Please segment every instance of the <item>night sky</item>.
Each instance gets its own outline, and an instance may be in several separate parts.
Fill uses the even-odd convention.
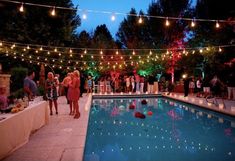
[[[73,0],[74,6],[79,5],[78,8],[84,10],[78,12],[82,20],[81,25],[78,29],[78,32],[85,30],[89,32],[93,31],[98,26],[96,25],[106,24],[107,27],[115,39],[115,35],[118,29],[120,22],[124,19],[125,15],[115,15],[116,19],[115,21],[111,21],[111,18],[112,14],[107,14],[90,12],[86,12],[87,17],[86,21],[82,19],[83,12],[85,12],[85,10],[106,11],[114,13],[117,12],[124,13],[128,13],[132,9],[130,8],[135,8],[138,14],[140,10],[143,10],[145,14],[146,13],[149,5],[153,0],[102,0]]]

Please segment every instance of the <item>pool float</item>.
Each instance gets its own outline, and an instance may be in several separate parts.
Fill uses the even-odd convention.
[[[135,109],[135,105],[134,104],[130,104],[129,107],[129,109]]]
[[[138,118],[145,119],[146,116],[142,113],[138,112],[135,112],[135,117]]]
[[[147,103],[147,101],[146,100],[142,100],[141,103],[141,104],[146,105]]]

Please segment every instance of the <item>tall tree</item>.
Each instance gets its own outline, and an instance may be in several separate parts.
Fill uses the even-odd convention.
[[[0,1],[0,36],[2,40],[9,41],[13,41],[25,43],[35,44],[52,45],[61,46],[65,45],[66,46],[71,44],[73,37],[76,32],[76,28],[80,25],[80,18],[76,14],[76,10],[67,10],[55,9],[56,15],[51,17],[50,12],[53,8],[45,8],[36,6],[32,6],[24,5],[24,11],[22,14],[19,10],[19,6],[13,3],[4,2]],[[67,7],[69,8],[74,7],[71,0],[56,0],[52,2],[45,0],[32,0],[30,1],[26,0],[22,0],[22,2],[28,2],[37,4],[41,4],[54,6]]]
[[[196,28],[192,32],[192,37],[189,41],[188,46],[196,46],[200,47],[209,46],[209,47],[215,45],[215,46],[220,45],[234,44],[235,40],[235,29],[234,31],[235,24],[229,22],[229,21],[234,19],[235,13],[235,9],[232,1],[227,0],[223,1],[205,0],[198,0],[195,10],[195,18],[209,19],[220,20],[220,19],[227,20],[228,22],[220,22],[218,20],[220,27],[216,29],[216,22],[196,22]],[[204,50],[203,53],[198,53],[203,57],[203,61],[198,62],[197,65],[201,67],[202,71],[209,77],[213,77],[211,76],[215,74],[224,74],[225,65],[223,64],[230,61],[234,58],[234,54],[235,50],[234,47],[228,48],[221,48],[222,52],[219,51],[219,47],[215,48],[207,48],[210,50]],[[222,78],[226,78],[223,75]]]

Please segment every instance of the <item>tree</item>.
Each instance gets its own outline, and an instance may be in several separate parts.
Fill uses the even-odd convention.
[[[76,11],[56,9],[56,15],[53,17],[48,14],[51,9],[41,7],[24,5],[25,9],[23,13],[19,12],[18,7],[14,3],[0,2],[0,3],[0,36],[2,40],[17,42],[33,44],[51,45],[58,46],[67,46],[71,44],[73,37],[76,32],[76,28],[80,25],[80,18],[76,15]],[[71,0],[56,0],[52,2],[48,2],[47,0],[33,0],[29,2],[31,3],[49,5],[54,6],[69,7],[69,8],[73,7]],[[26,3],[26,0],[21,1]]]
[[[224,45],[234,44],[235,40],[234,38],[235,36],[234,27],[235,27],[234,23],[229,23],[230,20],[234,20],[235,12],[232,1],[226,0],[226,2],[222,1],[206,0],[199,0],[197,3],[194,14],[196,18],[207,19],[215,19],[213,20],[221,19],[229,21],[225,23],[223,22],[218,22],[220,25],[219,29],[215,27],[216,22],[196,22],[196,28],[192,30],[192,38],[188,41],[188,46],[196,46],[200,47],[209,46],[208,50],[203,49],[205,50],[199,55],[203,56],[203,61],[199,61],[196,65],[200,65],[203,70],[208,77],[212,77],[212,75],[216,74],[220,75],[225,68],[223,63],[228,62],[234,58],[233,54],[235,51],[233,47],[229,48],[221,48],[222,52],[219,51],[219,47],[215,48],[210,48],[210,46]],[[223,78],[225,78],[223,74]]]

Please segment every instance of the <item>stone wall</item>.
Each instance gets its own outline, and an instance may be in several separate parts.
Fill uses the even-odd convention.
[[[0,74],[0,86],[2,86],[6,87],[6,96],[9,96],[10,94],[10,79],[11,75],[5,74]]]

